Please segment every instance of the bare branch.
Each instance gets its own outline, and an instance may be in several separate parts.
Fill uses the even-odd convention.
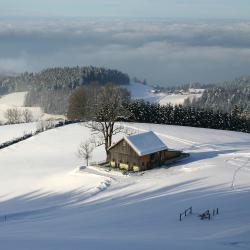
[[[78,149],[78,156],[81,158],[85,159],[87,164],[88,167],[89,158],[90,160],[91,156],[91,155],[94,149],[94,147],[90,141],[86,141],[82,143],[81,143]]]
[[[21,118],[22,114],[20,110],[16,108],[9,108],[11,109],[7,109],[4,115],[7,120],[7,123],[10,124],[16,124],[21,122],[22,120]]]

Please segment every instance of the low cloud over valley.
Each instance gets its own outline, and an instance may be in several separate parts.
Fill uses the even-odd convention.
[[[131,76],[148,79],[149,82],[165,85],[170,85],[184,83],[191,81],[211,82],[229,79],[242,75],[249,74],[250,62],[250,21],[199,21],[149,20],[103,19],[48,19],[38,20],[24,19],[14,20],[0,19],[0,72],[12,72],[37,71],[47,67],[58,66],[93,65],[115,68],[126,72]]]

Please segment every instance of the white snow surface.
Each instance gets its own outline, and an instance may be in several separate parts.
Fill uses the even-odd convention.
[[[19,106],[23,106],[24,100],[27,93],[28,92],[15,92],[4,96],[0,98],[0,105],[9,105],[17,107]]]
[[[154,102],[158,103],[162,105],[172,104],[175,105],[183,104],[185,100],[189,98],[191,100],[196,99],[194,98],[199,98],[203,95],[201,94],[203,90],[204,89],[191,89],[189,90],[193,92],[191,93],[187,94],[175,94],[157,93],[153,93],[153,87],[148,85],[146,85],[139,83],[131,82],[130,85],[126,86],[126,88],[130,91],[132,98],[137,99],[144,99],[144,100],[152,103]],[[194,92],[198,91],[197,92],[197,93]]]
[[[161,140],[154,132],[150,131],[148,132],[141,133],[134,135],[130,135],[132,136],[125,137],[126,140],[137,153],[140,156],[142,156],[160,151],[166,150],[167,148],[166,144],[161,141]]]
[[[139,83],[137,83],[131,82],[126,88],[128,89],[131,94],[132,98],[137,99],[144,99],[145,101],[152,102],[159,102],[159,96],[154,93],[152,93],[153,88],[150,86]]]
[[[28,92],[15,92],[8,94],[1,97],[0,95],[0,122],[6,122],[5,113],[8,109],[12,108],[16,108],[22,112],[22,111],[26,109],[30,111],[32,113],[33,117],[34,120],[38,120],[55,119],[65,119],[65,117],[61,115],[51,115],[43,112],[41,108],[39,107],[25,107],[24,105],[25,101],[25,97],[27,93]]]
[[[197,99],[201,97],[203,95],[201,94],[159,94],[159,103],[162,105],[166,105],[170,103],[171,104],[176,105],[183,104],[185,100],[189,98],[191,100]]]
[[[126,176],[114,171],[109,172],[94,166],[79,170],[79,166],[86,164],[76,156],[77,148],[81,141],[87,140],[92,133],[84,125],[74,124],[48,131],[0,151],[0,234],[1,250],[52,250],[85,249],[89,250],[122,249],[144,250],[159,249],[205,249],[223,250],[228,249],[250,249],[250,172],[249,168],[250,156],[250,135],[244,133],[174,126],[143,124],[126,124],[124,125],[139,132],[154,131],[169,147],[190,153],[190,157],[168,168],[164,167],[138,174]],[[212,217],[211,221],[203,221],[198,218],[198,214],[212,208],[219,208],[219,215]],[[105,159],[104,147],[98,147],[93,152],[92,161],[100,161]],[[193,215],[189,215],[179,222],[179,213],[191,206],[193,207]],[[0,136],[3,132],[11,137],[13,132],[12,126],[0,127]],[[230,188],[235,169],[244,166],[235,178],[234,189]],[[124,136],[123,135],[114,137],[115,142]]]
[[[14,125],[6,125],[0,126],[0,144],[14,139],[22,137],[23,135],[32,133],[36,131],[37,129],[37,123],[33,122],[31,123],[26,123]]]

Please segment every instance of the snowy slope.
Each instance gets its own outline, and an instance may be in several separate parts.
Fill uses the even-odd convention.
[[[12,108],[17,108],[21,111],[25,109],[24,106],[24,102],[27,92],[16,92],[0,97],[0,121],[6,122],[5,115],[4,115],[7,109]],[[35,119],[39,119],[39,118],[42,114],[42,112],[40,108],[38,107],[30,107],[26,108],[29,109],[32,113]]]
[[[0,237],[1,244],[5,250],[50,249],[56,250],[73,249],[137,249],[250,249],[250,243],[249,237],[250,231],[250,190],[250,169],[242,169],[236,177],[234,191],[230,188],[232,177],[235,169],[250,160],[250,134],[225,131],[172,126],[143,124],[125,124],[129,127],[139,132],[151,130],[158,134],[163,141],[171,148],[182,149],[191,154],[190,158],[171,168],[162,168],[149,171],[142,175],[124,176],[115,172],[107,172],[94,167],[90,167],[80,172],[75,170],[83,163],[77,158],[76,149],[80,142],[90,137],[90,132],[86,127],[78,125],[72,125],[48,131],[25,141],[0,151]],[[201,221],[197,216],[199,212],[218,207],[221,213],[210,221]],[[179,212],[192,205],[194,214],[185,218],[182,222],[178,221]],[[92,160],[97,161],[105,159],[103,148],[95,149]],[[6,214],[7,221],[3,222]]]
[[[131,82],[126,88],[128,89],[131,94],[132,98],[137,99],[144,99],[145,101],[152,102],[159,102],[160,99],[159,96],[153,93],[152,92],[153,88],[151,86],[140,84],[142,83],[137,83]]]
[[[33,123],[12,125],[8,125],[0,126],[0,144],[4,142],[10,141],[10,140],[21,137],[25,134],[28,134],[37,130],[37,123],[33,122]]]
[[[0,98],[0,105],[9,105],[17,107],[22,106],[23,106],[24,100],[27,93],[28,92],[15,92],[4,96]]]
[[[202,94],[198,93],[182,94],[175,94],[157,93],[153,93],[153,87],[139,83],[137,83],[131,82],[130,85],[126,86],[126,88],[130,91],[132,98],[137,99],[144,99],[145,101],[152,102],[160,103],[161,105],[165,105],[170,103],[174,105],[183,104],[186,99],[190,98],[191,100],[195,98],[200,98]],[[195,92],[195,89],[192,89],[192,92]],[[198,90],[199,92],[204,90]]]
[[[4,122],[6,121],[5,114],[6,110],[10,108],[16,108],[22,111],[25,109],[26,109],[30,110],[33,116],[34,120],[43,119],[57,118],[61,118],[64,119],[64,116],[57,116],[44,113],[40,107],[24,107],[25,97],[27,93],[28,92],[13,92],[15,93],[8,94],[1,97],[0,98],[0,121]]]
[[[166,105],[170,103],[175,105],[183,104],[185,100],[189,98],[191,100],[198,98],[199,98],[203,95],[201,94],[159,94],[159,99],[160,97],[159,103],[162,105]]]

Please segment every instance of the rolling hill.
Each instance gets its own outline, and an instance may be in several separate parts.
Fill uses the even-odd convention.
[[[76,124],[50,130],[0,151],[0,241],[5,250],[49,249],[53,250],[78,249],[158,249],[249,249],[250,217],[249,205],[250,183],[250,172],[249,168],[250,156],[250,135],[244,133],[174,126],[128,123],[124,124],[138,133],[150,130],[156,132],[169,147],[182,150],[191,154],[189,158],[170,167],[164,167],[139,174],[126,176],[116,171],[109,172],[92,166],[79,171],[79,166],[85,164],[76,155],[78,145],[92,134],[84,125]],[[219,215],[212,217],[211,221],[203,221],[198,218],[198,214],[213,208],[219,208]],[[94,150],[92,162],[105,159],[104,149],[100,147]],[[193,206],[193,215],[189,215],[180,223],[178,214],[190,206]],[[236,176],[234,189],[230,188],[235,169],[245,166]],[[12,133],[12,126],[1,126],[0,133]],[[119,140],[120,135],[114,139]]]
[[[28,92],[12,92],[14,93],[7,94],[0,97],[0,122],[6,122],[5,112],[9,109],[17,108],[18,110],[22,111],[26,109],[28,110],[32,113],[34,121],[35,120],[44,120],[53,118],[54,119],[60,118],[64,118],[64,116],[56,115],[52,115],[44,113],[43,110],[39,107],[26,107],[25,104],[25,97],[27,93]]]
[[[201,94],[173,94],[157,93],[153,93],[153,87],[137,83],[132,82],[128,85],[124,87],[130,92],[133,99],[142,99],[149,102],[154,102],[162,104],[160,105],[165,105],[169,103],[174,104],[183,104],[186,99],[191,98],[189,99],[199,98]],[[64,118],[64,115],[53,115],[43,112],[42,108],[38,107],[25,107],[25,99],[27,92],[12,92],[14,93],[7,94],[0,97],[0,122],[5,122],[6,120],[4,114],[8,108],[17,108],[21,110],[27,109],[31,111],[35,120],[41,119],[60,118]]]

